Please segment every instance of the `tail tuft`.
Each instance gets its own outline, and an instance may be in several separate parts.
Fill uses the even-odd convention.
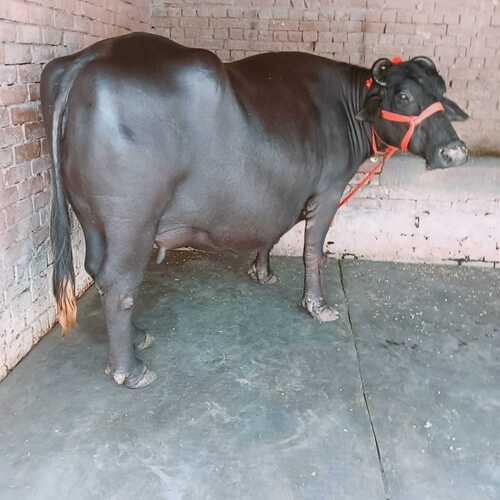
[[[65,277],[62,281],[57,284],[57,288],[55,289],[55,293],[57,305],[57,317],[62,329],[60,335],[65,336],[76,324],[76,316],[77,310],[75,288],[74,282],[71,278]]]

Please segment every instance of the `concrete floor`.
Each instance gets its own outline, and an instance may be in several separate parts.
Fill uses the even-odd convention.
[[[159,267],[152,264],[141,293],[137,322],[157,338],[154,347],[142,354],[159,376],[154,386],[136,392],[113,385],[103,372],[107,347],[98,295],[91,289],[79,303],[80,327],[64,340],[55,331],[48,335],[0,386],[0,499],[239,500],[323,499],[336,500],[500,500],[500,275],[498,271],[457,267],[438,267],[345,261],[328,265],[329,296],[342,315],[334,324],[318,324],[298,308],[303,278],[301,259],[273,258],[273,267],[282,280],[276,285],[262,287],[245,278],[249,257],[211,256],[178,252]]]

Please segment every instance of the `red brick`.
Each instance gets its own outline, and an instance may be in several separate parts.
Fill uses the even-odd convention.
[[[17,78],[17,74],[15,66],[0,65],[0,82],[4,84],[5,85],[11,85],[16,82]]]
[[[384,8],[382,11],[381,18],[380,18],[382,22],[389,23],[394,23],[396,20],[396,15],[397,11],[394,9],[390,9]]]
[[[31,165],[31,170],[33,175],[35,176],[39,174],[47,172],[50,168],[51,163],[50,163],[49,159],[45,157],[43,157],[32,160]]]
[[[15,42],[16,38],[16,25],[12,22],[0,20],[0,40],[3,42]]]
[[[43,27],[41,33],[43,43],[49,45],[57,45],[61,43],[63,34],[62,30],[57,29],[49,27]]]
[[[276,30],[295,31],[299,29],[299,25],[298,21],[290,20],[278,20],[274,19],[269,22],[269,29],[272,30]]]
[[[288,39],[288,32],[284,31],[277,31],[273,32],[273,40],[282,42],[286,42]]]
[[[492,25],[495,26],[500,26],[500,9],[497,9],[495,13],[492,17]]]
[[[341,52],[343,49],[343,44],[339,43],[318,42],[316,45],[316,50],[319,52],[336,52],[334,53]]]
[[[38,103],[31,103],[15,106],[10,107],[11,116],[11,120],[14,125],[37,121],[41,119],[40,107]]]
[[[0,128],[2,127],[6,127],[10,122],[8,108],[4,106],[0,107]]]
[[[181,9],[177,7],[168,7],[167,10],[167,17],[181,17]]]
[[[40,81],[41,72],[42,68],[40,64],[26,64],[18,66],[18,73],[19,77],[18,79],[20,83],[34,83]]]
[[[209,26],[209,22],[208,18],[191,17],[187,17],[185,18],[181,18],[180,22],[180,26],[182,27],[201,28],[208,28]]]
[[[302,33],[299,31],[286,31],[288,39],[291,42],[300,42],[302,39]],[[330,41],[331,39],[331,33],[330,35]],[[318,35],[321,36],[321,33]]]
[[[25,3],[20,1],[10,0],[2,0],[0,4],[0,18],[2,18],[23,23],[29,20],[28,14],[28,10]]]
[[[239,18],[243,16],[243,12],[242,8],[238,7],[234,7],[230,6],[232,7],[228,7],[227,14],[228,17],[235,18]]]
[[[22,130],[20,126],[9,126],[0,128],[0,148],[4,148],[10,146],[21,143],[22,141]]]
[[[10,266],[22,262],[27,264],[31,255],[32,257],[33,246],[32,242],[28,239],[30,231],[30,225],[28,220],[28,223],[15,225],[17,235],[16,236],[17,241],[8,247],[9,251],[6,253],[4,261],[5,265]],[[18,302],[11,297],[11,301],[17,304]],[[22,288],[25,288],[24,284]]]
[[[13,162],[12,148],[9,147],[4,149],[0,149],[0,168],[2,168],[12,164]],[[1,136],[1,131],[0,134]]]
[[[388,23],[386,27],[386,32],[388,33],[392,33],[411,34],[415,33],[416,29],[415,25],[411,24],[395,23]]]
[[[369,10],[365,10],[365,21],[366,23],[373,22],[377,22],[381,21],[381,10],[377,9],[367,9]]]
[[[49,155],[50,153],[50,151],[47,139],[44,137],[40,139],[41,145],[41,154],[42,156]]]
[[[224,44],[224,48],[228,49],[232,51],[237,50],[243,50],[249,46],[248,41],[240,40],[235,40],[227,39]]]
[[[427,35],[429,38],[447,34],[446,33],[446,25],[428,24],[420,24],[415,27],[415,32],[418,34]]]
[[[65,31],[63,34],[63,43],[65,46],[73,48],[73,50],[78,50],[79,47],[82,46],[83,40],[83,35],[82,33]]]
[[[35,46],[31,46],[32,60],[33,63],[45,63],[51,60],[55,57],[55,50],[53,46],[42,45],[38,46],[34,45]]]
[[[74,29],[74,16],[68,13],[63,11],[57,10],[54,17],[54,27],[62,29],[70,30]],[[84,4],[89,8],[93,7],[88,4]],[[92,14],[88,14],[89,17],[92,17]]]
[[[455,11],[455,12],[448,10],[444,12],[444,23],[448,25],[453,24],[457,24],[459,23],[460,17],[459,12]]]
[[[16,41],[19,43],[40,43],[42,39],[41,36],[41,31],[39,26],[29,25],[17,25],[17,32]]]
[[[47,191],[37,192],[33,197],[33,203],[35,210],[36,211],[37,211],[41,208],[47,206],[50,200],[50,193]]]
[[[39,26],[43,26],[52,25],[54,21],[54,11],[46,7],[39,6],[31,4],[28,10],[28,19],[31,24],[35,24]]]
[[[281,7],[274,7],[272,10],[272,18],[275,19],[288,19],[289,17],[289,12],[287,8]]]
[[[258,13],[258,17],[262,19],[272,19],[273,17],[273,12],[272,8],[261,8]]]
[[[230,38],[236,40],[241,40],[244,38],[243,35],[243,29],[239,28],[230,28],[229,33]]]
[[[262,30],[258,31],[254,30],[257,34],[257,38],[253,37],[248,39],[251,40],[258,40],[271,41],[273,38],[273,32],[268,30]]]
[[[23,144],[15,147],[14,152],[15,160],[16,164],[22,162],[31,160],[40,156],[41,149],[40,142],[36,141],[31,143]]]
[[[199,17],[213,17],[220,18],[227,17],[227,7],[222,5],[200,5],[197,9]]]
[[[28,84],[28,90],[29,100],[32,101],[36,101],[40,99],[40,87],[39,83],[34,83],[32,84]]]
[[[421,12],[413,12],[412,17],[412,22],[415,24],[426,24],[428,21],[428,15],[427,11],[423,11]]]
[[[330,27],[330,23],[327,21],[301,21],[299,25],[299,29],[302,31],[318,31],[316,32],[323,31],[329,31]]]
[[[11,43],[7,43],[4,47],[5,53],[4,58],[6,64],[18,64],[27,63],[31,62],[32,58],[30,49],[30,45],[24,45]]]
[[[18,201],[17,203],[12,204],[6,208],[5,212],[6,216],[6,222],[7,226],[11,226],[33,215],[33,205],[32,201],[28,198],[28,199]]]
[[[333,37],[333,41],[336,43],[345,42],[347,41],[347,33],[334,33]]]
[[[18,193],[16,187],[14,186],[9,188],[5,189],[2,190],[0,198],[0,209],[10,205],[11,204],[17,201],[18,197]]]
[[[371,23],[366,23],[366,32],[381,33],[383,33],[386,25],[384,23],[380,23],[370,22]]]
[[[260,41],[250,41],[250,48],[254,50],[261,51],[278,51],[282,50],[281,46],[282,48],[281,42],[272,42],[262,41],[258,40]]]
[[[306,10],[304,11],[299,11],[297,12],[297,16],[296,18],[305,20],[306,21],[314,21],[319,20],[319,12],[317,11]],[[325,8],[322,12],[323,16],[324,15],[326,9]],[[294,16],[290,15],[289,18],[294,18]]]
[[[180,17],[194,17],[197,15],[196,8],[192,7],[187,7],[187,6],[182,8],[182,16]]]
[[[228,32],[229,34],[229,30],[225,28],[217,28],[219,29],[214,29],[214,39],[221,39],[223,40],[229,37]]]
[[[412,10],[408,9],[399,9],[397,10],[396,19],[397,23],[412,23],[412,17],[413,13]]]
[[[318,40],[318,32],[314,31],[304,31],[303,34],[303,41],[306,42],[314,42]]]
[[[18,199],[23,200],[21,199],[30,198],[34,194],[41,192],[45,187],[44,179],[42,175],[37,175],[39,176],[32,177],[22,182],[17,185],[18,193]]]
[[[364,25],[360,22],[355,21],[343,22],[342,22],[335,21],[331,23],[331,27],[332,31],[343,32],[361,32]]]

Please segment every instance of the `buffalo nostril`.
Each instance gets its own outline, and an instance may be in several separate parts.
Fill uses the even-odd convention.
[[[448,148],[444,147],[441,147],[439,150],[439,155],[444,161],[448,162],[450,161],[450,157]]]

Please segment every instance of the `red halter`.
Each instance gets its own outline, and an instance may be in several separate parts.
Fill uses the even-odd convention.
[[[394,146],[386,143],[378,136],[372,124],[372,150],[374,154],[382,155],[380,159],[360,181],[339,201],[338,208],[347,203],[354,195],[358,191],[371,181],[373,177],[381,172],[385,162],[389,159],[399,150],[407,153],[408,147],[417,126],[426,119],[438,112],[445,111],[441,102],[437,101],[426,108],[418,115],[404,115],[384,110],[381,110],[380,115],[382,119],[395,122],[408,124],[408,129],[402,139],[399,147]],[[377,140],[385,145],[384,151],[378,149]],[[367,87],[371,87],[374,81],[370,78],[367,82]]]
[[[444,111],[444,107],[441,102],[437,101],[426,108],[418,115],[403,115],[384,110],[381,110],[381,117],[386,120],[401,123],[407,123],[409,127],[401,142],[399,149],[404,152],[408,152],[408,147],[416,128],[421,122],[436,113]]]

